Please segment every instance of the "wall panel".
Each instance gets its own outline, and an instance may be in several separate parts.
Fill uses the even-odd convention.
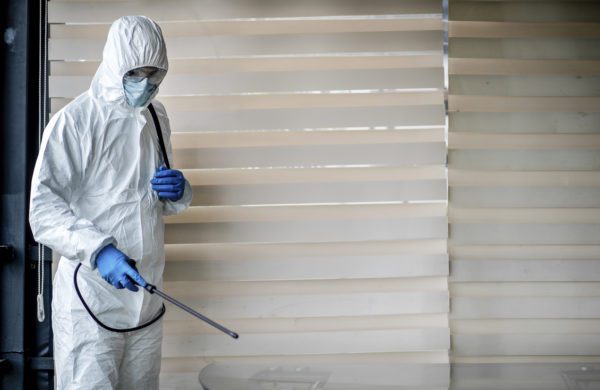
[[[451,302],[452,362],[519,362],[568,361],[571,357],[596,359],[600,357],[598,321],[600,317],[600,252],[600,228],[597,217],[600,180],[600,119],[598,112],[600,105],[600,4],[596,2],[568,1],[454,1],[450,2],[449,83],[449,251],[451,262]]]

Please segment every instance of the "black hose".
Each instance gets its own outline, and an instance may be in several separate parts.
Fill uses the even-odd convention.
[[[80,262],[76,268],[74,274],[74,284],[76,292],[81,302],[86,310],[90,316],[98,325],[107,330],[118,333],[123,333],[136,331],[147,327],[151,325],[157,321],[165,314],[166,310],[164,303],[163,304],[161,310],[157,316],[151,320],[144,324],[135,327],[129,328],[124,328],[120,329],[111,327],[103,323],[94,315],[89,307],[85,301],[80,291],[77,280],[77,276],[80,268],[82,264]]]

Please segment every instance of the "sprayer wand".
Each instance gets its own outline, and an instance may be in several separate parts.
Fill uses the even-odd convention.
[[[220,324],[201,314],[179,301],[159,290],[154,285],[147,283],[144,289],[151,294],[155,294],[159,296],[163,299],[173,304],[183,310],[223,332],[235,339],[238,339],[239,335]],[[137,270],[135,261],[131,259],[127,261],[131,266]]]

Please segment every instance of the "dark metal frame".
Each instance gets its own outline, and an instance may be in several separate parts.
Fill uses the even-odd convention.
[[[33,169],[38,150],[40,129],[46,122],[46,112],[39,107],[47,107],[46,80],[46,0],[4,0],[0,5],[0,159],[2,170],[0,179],[0,389],[53,389],[52,343],[50,301],[51,297],[51,256],[45,256],[49,261],[44,261],[45,279],[45,299],[46,319],[41,323],[37,322],[36,311],[37,279],[37,248],[31,234],[28,222],[28,211],[30,184]]]

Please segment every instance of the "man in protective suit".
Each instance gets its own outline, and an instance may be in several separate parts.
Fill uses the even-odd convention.
[[[59,389],[157,389],[160,367],[162,332],[162,320],[140,330],[122,333],[112,332],[101,327],[88,314],[74,288],[74,271],[80,263],[77,279],[82,297],[99,320],[112,328],[131,328],[148,322],[161,313],[162,300],[136,287],[151,283],[161,289],[164,264],[164,215],[178,214],[189,206],[192,196],[191,186],[180,171],[165,168],[158,137],[148,105],[152,102],[161,127],[168,158],[172,162],[169,122],[163,105],[153,99],[168,68],[166,49],[160,27],[145,16],[126,16],[112,23],[103,53],[103,59],[94,77],[89,90],[80,95],[53,116],[46,128],[33,176],[30,204],[30,223],[35,240],[62,254],[55,277],[52,303],[56,378]],[[128,263],[128,258],[137,260],[137,270]]]

